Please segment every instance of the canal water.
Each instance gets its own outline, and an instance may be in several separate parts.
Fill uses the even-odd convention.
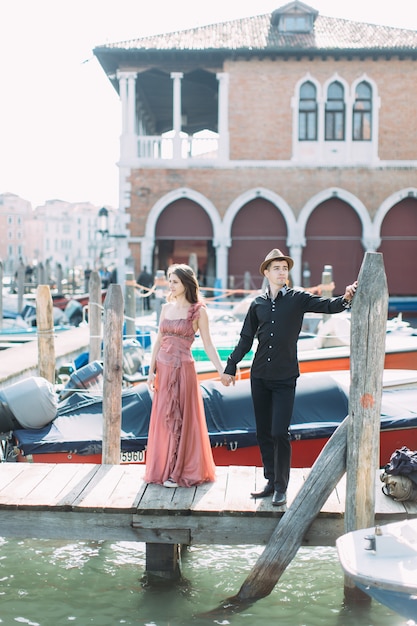
[[[263,550],[261,546],[226,547],[222,546],[197,546],[189,548],[182,558],[183,579],[180,584],[150,587],[144,582],[145,544],[130,542],[60,542],[45,540],[11,540],[0,538],[0,625],[53,626],[73,625],[78,626],[96,625],[101,626],[133,625],[138,626],[209,626],[213,625],[254,626],[403,626],[414,624],[373,601],[368,607],[343,608],[343,575],[334,548],[301,548],[271,594],[236,613],[215,612],[226,600],[236,594]]]

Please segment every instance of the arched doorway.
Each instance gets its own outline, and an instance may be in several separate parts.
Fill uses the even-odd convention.
[[[387,277],[388,289],[390,296],[415,296],[417,292],[417,277],[416,272],[411,270],[415,266],[417,258],[417,200],[413,198],[406,198],[393,206],[385,216],[381,226],[381,244],[378,251],[383,254],[385,271]]]
[[[335,294],[342,294],[346,285],[350,284],[356,279],[363,260],[364,251],[361,242],[361,235],[362,231],[361,222],[357,214],[348,203],[338,198],[330,198],[317,206],[308,219],[305,235],[306,239],[306,245],[303,251],[303,264],[308,263],[311,274],[310,285],[320,284],[323,270],[325,265],[331,265],[333,269],[333,279],[335,283]]]
[[[196,261],[201,284],[213,287],[216,273],[214,249],[212,245],[213,233],[212,225],[209,217],[202,207],[192,200],[185,198],[181,198],[167,205],[158,218],[155,230],[155,240],[153,268],[154,272],[159,269],[166,271],[171,263],[184,263],[189,264],[191,259]]]
[[[250,273],[252,290],[261,288],[263,280],[259,272],[259,266],[271,249],[278,248],[287,254],[286,242],[287,234],[286,223],[283,216],[274,204],[263,198],[256,198],[243,205],[234,218],[231,231],[232,245],[229,252],[228,275],[233,276],[235,288],[244,288],[245,271]]]

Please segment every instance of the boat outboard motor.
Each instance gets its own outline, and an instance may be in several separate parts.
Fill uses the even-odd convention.
[[[122,344],[123,350],[123,374],[126,376],[132,376],[138,373],[142,365],[144,358],[144,349],[140,342],[134,339],[125,339]]]
[[[70,324],[74,326],[78,327],[83,320],[83,308],[81,304],[75,299],[71,299],[66,306],[64,312]]]
[[[43,377],[30,377],[0,390],[0,433],[6,433],[16,429],[29,428],[33,429],[42,428],[48,424],[56,417],[58,400],[53,385]]]
[[[100,361],[96,360],[91,362],[72,373],[66,385],[59,395],[59,401],[65,400],[67,398],[75,391],[79,390],[88,389],[92,391],[102,391],[103,365]]]

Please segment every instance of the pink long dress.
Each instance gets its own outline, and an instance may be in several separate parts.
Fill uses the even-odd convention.
[[[160,329],[163,336],[157,359],[155,389],[152,406],[146,456],[146,465],[145,482],[163,484],[169,477],[180,486],[188,487],[215,480],[215,469],[205,417],[203,400],[191,351],[191,347],[194,340],[193,320],[199,317],[199,313],[202,303],[196,303],[190,307],[187,319],[171,320],[165,319],[161,322]]]

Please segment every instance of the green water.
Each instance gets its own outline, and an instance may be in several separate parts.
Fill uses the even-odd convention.
[[[367,609],[343,610],[343,576],[334,548],[301,548],[271,594],[235,614],[207,614],[223,604],[224,600],[236,594],[263,549],[257,546],[249,547],[199,546],[188,548],[182,559],[183,582],[175,586],[147,587],[143,578],[145,564],[144,543],[62,542],[42,540],[8,540],[0,538],[0,624],[8,626],[25,625],[29,626],[94,625],[106,626],[125,625],[150,626],[222,625],[243,626],[405,626],[407,621],[374,601]]]

